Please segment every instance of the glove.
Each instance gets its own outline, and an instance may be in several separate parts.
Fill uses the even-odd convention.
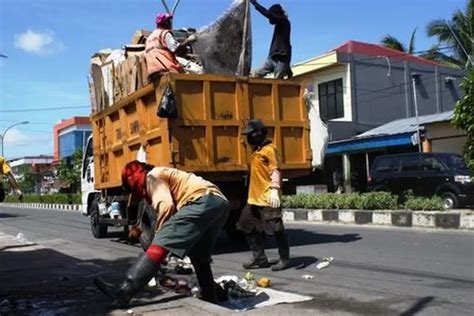
[[[270,193],[269,200],[270,207],[275,208],[279,208],[281,204],[280,198],[279,191],[278,189],[271,189]]]
[[[22,201],[23,199],[23,194],[21,190],[19,189],[15,189],[15,191],[14,191],[16,195],[17,195],[19,200]]]

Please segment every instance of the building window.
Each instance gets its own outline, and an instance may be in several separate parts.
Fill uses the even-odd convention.
[[[340,118],[344,117],[343,92],[343,83],[342,79],[343,78],[323,83],[318,85],[320,114],[321,119],[326,120]]]

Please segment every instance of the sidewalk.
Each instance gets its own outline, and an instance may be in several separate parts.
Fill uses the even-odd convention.
[[[415,211],[393,210],[376,210],[372,211],[358,210],[327,210],[319,209],[315,210],[311,209],[284,209],[284,218],[285,222],[305,221],[323,224],[328,223],[354,224],[363,225],[380,225],[400,227],[426,228],[449,229],[455,229],[474,230],[474,210],[431,211]]]
[[[95,260],[83,261],[23,239],[19,236],[11,236],[0,232],[0,286],[0,315],[112,315],[170,315],[174,316],[195,315],[227,315],[231,314],[250,315],[287,315],[295,312],[299,315],[314,315],[314,310],[310,308],[305,310],[300,309],[298,303],[277,305],[241,312],[235,311],[216,305],[159,288],[148,288],[132,300],[131,308],[123,310],[110,308],[110,301],[93,286],[93,278],[101,276],[117,282],[117,269],[124,270],[129,266],[129,262]],[[115,265],[113,274],[110,269],[111,265]]]

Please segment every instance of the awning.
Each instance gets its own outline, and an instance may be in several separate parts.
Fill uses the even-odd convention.
[[[331,143],[328,144],[328,148],[326,153],[329,155],[345,153],[365,151],[382,148],[399,146],[408,145],[413,145],[412,137],[414,136],[414,133],[403,133],[405,134],[400,134],[381,136],[356,139]]]

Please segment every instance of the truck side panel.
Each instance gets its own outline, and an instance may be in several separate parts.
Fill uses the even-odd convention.
[[[104,188],[120,186],[120,171],[127,162],[135,159],[140,146],[145,146],[148,163],[173,166],[185,170],[205,175],[214,180],[225,179],[229,174],[240,175],[247,171],[251,148],[245,145],[245,140],[241,135],[245,121],[251,118],[260,118],[269,128],[269,136],[281,151],[284,175],[288,177],[307,172],[310,167],[311,155],[309,147],[309,123],[299,83],[290,81],[240,78],[208,75],[165,74],[153,88],[150,84],[106,110],[92,116],[94,137],[101,140],[94,143],[95,161],[99,161],[99,165],[96,169],[96,188]],[[178,110],[178,119],[160,119],[156,114],[161,95],[168,84],[172,87]]]

